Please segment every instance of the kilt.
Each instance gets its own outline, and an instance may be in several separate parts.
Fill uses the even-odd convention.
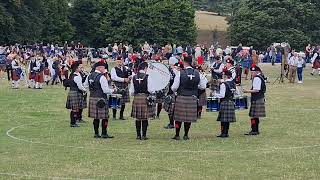
[[[45,75],[49,76],[50,74],[50,69],[49,68],[45,68],[44,71],[44,75]]]
[[[320,68],[320,60],[314,60],[313,65],[313,69],[316,69]]]
[[[155,106],[153,106],[151,107],[147,105],[147,96],[149,95],[143,94],[137,94],[139,95],[135,95],[133,101],[132,106],[131,117],[136,119],[137,120],[147,120],[150,118],[154,118],[155,116]]]
[[[175,105],[174,110],[174,120],[180,122],[196,122],[197,120],[197,98],[193,96],[177,96]]]
[[[67,109],[76,110],[82,109],[83,103],[83,97],[82,93],[81,93],[77,91],[69,91],[67,98],[66,107]]]
[[[226,101],[222,101],[220,104],[220,109],[219,114],[217,120],[217,121],[224,122],[236,122],[235,109],[235,105],[233,101],[232,100],[228,100]]]
[[[12,80],[14,81],[18,81],[20,79],[20,75],[16,72],[18,71],[14,69],[13,71],[12,69]]]
[[[87,108],[87,94],[84,96],[82,96],[83,98],[82,108],[80,109],[83,109]]]
[[[108,102],[107,105],[103,108],[98,108],[97,106],[97,102],[102,98],[96,97],[90,97],[89,100],[88,117],[96,119],[108,119],[109,117],[109,111]]]
[[[201,94],[200,93],[199,99],[198,106],[205,106],[207,103],[207,99],[206,92],[205,92]]]
[[[115,86],[119,89],[114,93],[117,94],[121,94],[122,96],[121,101],[121,105],[124,105],[125,103],[129,103],[130,101],[129,89],[128,86],[129,86],[127,83],[123,83],[114,81]]]
[[[164,102],[164,106],[163,107],[165,111],[169,114],[173,114],[174,110],[174,106],[175,102],[174,103],[175,99],[175,95],[174,94],[172,94],[168,96],[171,96],[173,100],[172,99],[173,102],[172,103],[168,103]]]
[[[44,76],[43,72],[38,72],[37,74],[36,72],[35,81],[35,82],[42,83],[44,82]]]
[[[257,101],[251,100],[251,104],[249,114],[250,117],[255,118],[266,117],[265,104],[265,100],[263,97],[262,99],[256,100]]]
[[[34,80],[36,76],[36,73],[29,72],[29,80]]]

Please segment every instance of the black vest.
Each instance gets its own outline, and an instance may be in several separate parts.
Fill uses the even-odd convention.
[[[37,66],[36,63],[36,61],[32,62],[31,60],[30,65],[30,72],[34,72],[33,68]]]
[[[255,101],[261,99],[265,97],[265,95],[264,95],[266,91],[266,86],[264,78],[260,75],[258,75],[252,79],[254,80],[254,78],[260,78],[261,82],[261,88],[259,92],[257,93],[251,93],[251,101]],[[253,89],[253,88],[254,87],[250,88]]]
[[[116,73],[118,77],[123,78],[128,78],[129,76],[127,68],[125,67],[121,68],[124,70],[120,70],[122,69],[118,67],[115,67]]]
[[[105,97],[105,93],[104,95],[102,88],[101,89],[100,79],[102,75],[103,77],[103,74],[95,72],[94,72],[90,74],[88,78],[90,92],[90,96],[93,97],[97,97],[101,98]]]
[[[134,89],[135,94],[143,93],[144,94],[149,94],[148,89],[148,75],[144,73],[139,73],[133,77],[133,81]],[[139,78],[140,79],[143,79],[141,80],[140,81],[139,83]]]
[[[170,87],[173,85],[175,76],[175,74],[172,68],[170,67],[169,66],[169,70],[171,74],[171,78],[169,82],[169,87]],[[170,88],[169,89],[168,95],[170,95],[174,93],[171,88]]]
[[[235,90],[236,88],[236,84],[232,81],[231,81],[222,82],[225,84],[226,89],[225,93],[225,97],[221,99],[221,102],[229,100],[233,100],[234,96],[234,92],[233,94],[232,89]]]
[[[80,90],[77,85],[75,81],[74,80],[75,77],[77,76],[79,75],[77,75],[73,73],[74,74],[71,74],[69,78],[71,81],[70,82],[70,86],[69,84],[70,88],[70,91],[80,91]]]
[[[181,71],[180,72],[180,83],[177,93],[178,91],[178,95],[185,96],[198,96],[198,85],[200,81],[200,75],[198,71],[192,68],[188,68]],[[192,78],[190,77],[191,75],[192,77]]]
[[[218,79],[222,79],[222,73],[219,73],[212,71],[212,77],[215,78],[217,77]],[[214,71],[215,70],[219,69],[222,64],[222,63],[219,64],[215,63],[213,67]]]

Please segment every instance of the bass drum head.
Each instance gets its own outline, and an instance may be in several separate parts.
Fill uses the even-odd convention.
[[[157,62],[150,62],[149,65],[147,72],[151,79],[151,82],[149,82],[151,87],[152,91],[156,92],[157,91],[164,90],[168,85],[170,80],[171,74],[168,67],[165,65],[161,63]]]

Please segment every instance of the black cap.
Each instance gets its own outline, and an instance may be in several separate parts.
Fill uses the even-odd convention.
[[[148,67],[148,63],[147,62],[143,62],[139,64],[138,68],[139,72],[141,70],[143,70]]]
[[[72,71],[75,71],[79,66],[80,65],[79,62],[75,61],[77,62],[74,62],[71,66]]]
[[[260,71],[261,73],[261,69],[257,66],[253,66],[249,69],[252,71]]]
[[[187,56],[185,57],[184,58],[184,62],[186,62],[190,64],[192,64],[192,56]]]
[[[174,66],[178,67],[183,69],[184,67],[183,63],[178,63],[180,62],[177,63],[176,62]]]
[[[231,59],[227,59],[226,62],[227,63],[229,63],[233,65],[234,63],[235,62]]]

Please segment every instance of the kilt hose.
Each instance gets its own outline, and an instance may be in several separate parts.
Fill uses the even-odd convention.
[[[164,109],[167,113],[172,115],[174,111],[175,97],[175,95],[174,94],[170,94],[172,95],[168,95],[172,97],[172,101],[173,102],[169,103],[164,102],[164,106],[163,107]]]
[[[174,109],[174,120],[180,122],[196,122],[197,120],[197,97],[193,96],[180,96],[178,95],[176,99],[176,101]]]
[[[118,82],[114,81],[114,85],[117,87],[117,91],[113,94],[120,94],[122,95],[121,102],[120,101],[121,105],[125,105],[125,103],[129,103],[130,101],[129,89],[128,85],[129,87],[128,83],[126,83]]]
[[[66,104],[66,108],[72,110],[76,110],[83,109],[83,96],[81,92],[75,91],[69,91],[67,98]]]
[[[131,117],[134,118],[139,121],[147,120],[150,118],[154,118],[155,116],[155,106],[151,106],[153,107],[147,105],[147,96],[149,95],[143,94],[137,94],[139,95],[135,95],[133,101],[132,106]]]
[[[106,103],[107,105],[103,108],[98,108],[97,106],[97,102],[102,98],[96,97],[90,97],[89,100],[88,117],[95,119],[108,119],[109,117],[109,112],[108,101],[106,98]]]
[[[217,120],[217,121],[224,122],[236,122],[235,107],[234,101],[230,100],[225,100],[220,103],[220,109],[219,114]]]
[[[200,94],[199,99],[198,106],[203,106],[207,105],[207,96],[205,91],[204,93]]]
[[[251,100],[251,104],[249,114],[250,117],[255,118],[266,117],[265,103],[265,99],[263,98],[261,99],[255,100]]]

